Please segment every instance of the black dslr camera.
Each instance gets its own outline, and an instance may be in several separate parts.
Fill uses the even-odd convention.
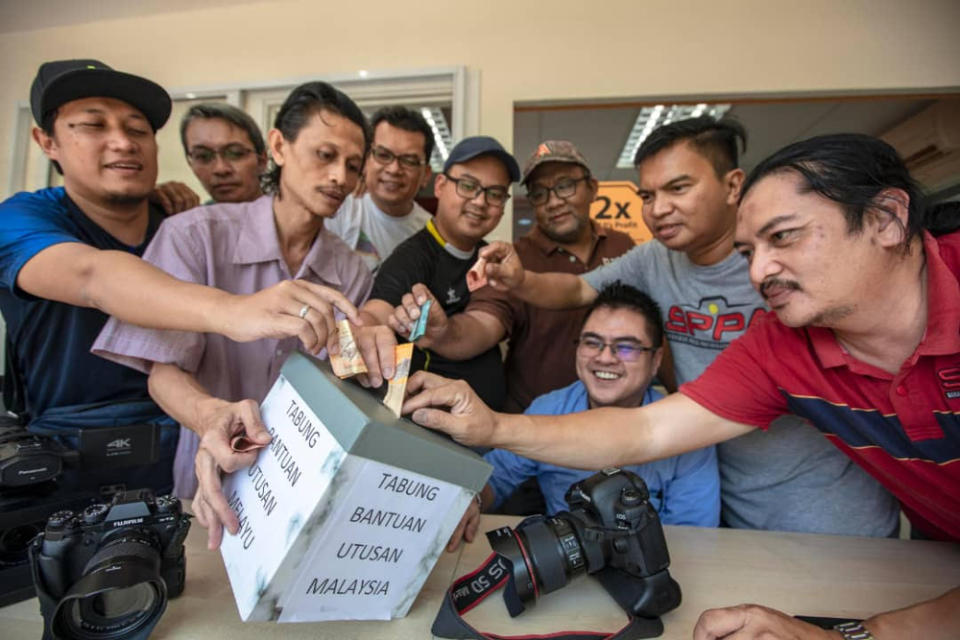
[[[60,511],[49,517],[44,532],[30,544],[30,557],[34,580],[45,624],[44,639],[136,639],[147,638],[166,607],[167,598],[180,595],[184,587],[185,573],[184,541],[190,526],[189,516],[182,513],[180,501],[172,496],[154,497],[150,490],[118,492],[111,503],[95,503],[80,512]]]
[[[541,596],[565,586],[572,578],[585,573],[593,575],[625,611],[642,618],[655,618],[679,606],[681,599],[680,587],[668,573],[669,557],[662,527],[656,512],[650,503],[648,490],[642,479],[632,472],[615,469],[607,469],[571,486],[565,497],[570,509],[552,517],[534,516],[525,519],[514,529],[504,527],[487,533],[492,549],[512,565],[512,579],[505,594],[515,593],[522,605],[507,603],[513,616],[523,610],[523,605],[531,605]]]

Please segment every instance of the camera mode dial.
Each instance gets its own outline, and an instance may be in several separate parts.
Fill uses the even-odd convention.
[[[89,506],[82,512],[81,517],[84,524],[91,525],[96,524],[104,519],[109,509],[108,505],[103,503],[96,503]]]

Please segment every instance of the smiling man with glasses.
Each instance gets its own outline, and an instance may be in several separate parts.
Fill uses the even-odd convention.
[[[433,306],[443,317],[459,315],[469,304],[472,293],[467,289],[466,274],[476,261],[479,248],[485,244],[483,238],[499,224],[509,195],[509,186],[521,176],[516,160],[495,139],[485,136],[476,136],[462,140],[452,149],[441,174],[436,176],[435,189],[438,205],[435,219],[427,221],[426,226],[397,247],[378,271],[370,297],[362,310],[373,316],[378,324],[387,324],[395,314],[396,309],[415,286],[429,293],[435,300]],[[466,380],[483,400],[493,406],[502,407],[506,392],[500,351],[495,342],[468,358],[450,359],[421,346],[414,350],[411,372],[422,369],[436,372],[451,378]],[[409,328],[392,325],[406,342]],[[375,157],[367,166],[377,162]]]
[[[335,217],[327,221],[326,227],[362,257],[373,273],[399,244],[424,227],[432,215],[415,201],[416,195],[431,179],[430,159],[434,146],[433,134],[429,125],[418,111],[398,106],[390,106],[378,110],[372,117],[373,142],[365,167],[365,192],[361,195],[352,194],[345,199]]]
[[[604,407],[640,407],[664,397],[649,385],[663,355],[664,331],[659,307],[649,296],[632,287],[617,282],[604,288],[590,307],[579,331],[574,358],[577,378],[574,383],[536,398],[525,413],[533,415],[561,415]],[[664,524],[716,527],[719,522],[720,506],[719,477],[714,447],[710,447],[628,468],[642,477],[649,488],[652,503]],[[567,509],[564,496],[570,485],[590,476],[593,472],[540,462],[497,448],[483,456],[494,468],[490,481],[481,495],[483,510],[494,511],[526,480],[534,477],[545,497],[547,515]],[[464,517],[465,529],[480,513],[475,503]]]
[[[180,124],[181,142],[192,170],[212,199],[207,204],[219,202],[250,202],[262,196],[260,177],[266,167],[266,149],[262,135],[257,125],[249,115],[240,109],[224,103],[206,103],[192,106],[183,117]]]

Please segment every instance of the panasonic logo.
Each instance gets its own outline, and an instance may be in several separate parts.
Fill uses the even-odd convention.
[[[39,468],[22,470],[18,470],[18,475],[28,475],[36,473],[44,472],[48,471],[48,468],[44,467]]]

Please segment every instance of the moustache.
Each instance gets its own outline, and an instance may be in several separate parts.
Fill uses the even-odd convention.
[[[767,298],[767,290],[772,287],[781,287],[790,290],[798,291],[802,290],[801,286],[795,281],[787,280],[776,278],[768,278],[770,279],[764,280],[760,287],[760,292],[763,297]]]

